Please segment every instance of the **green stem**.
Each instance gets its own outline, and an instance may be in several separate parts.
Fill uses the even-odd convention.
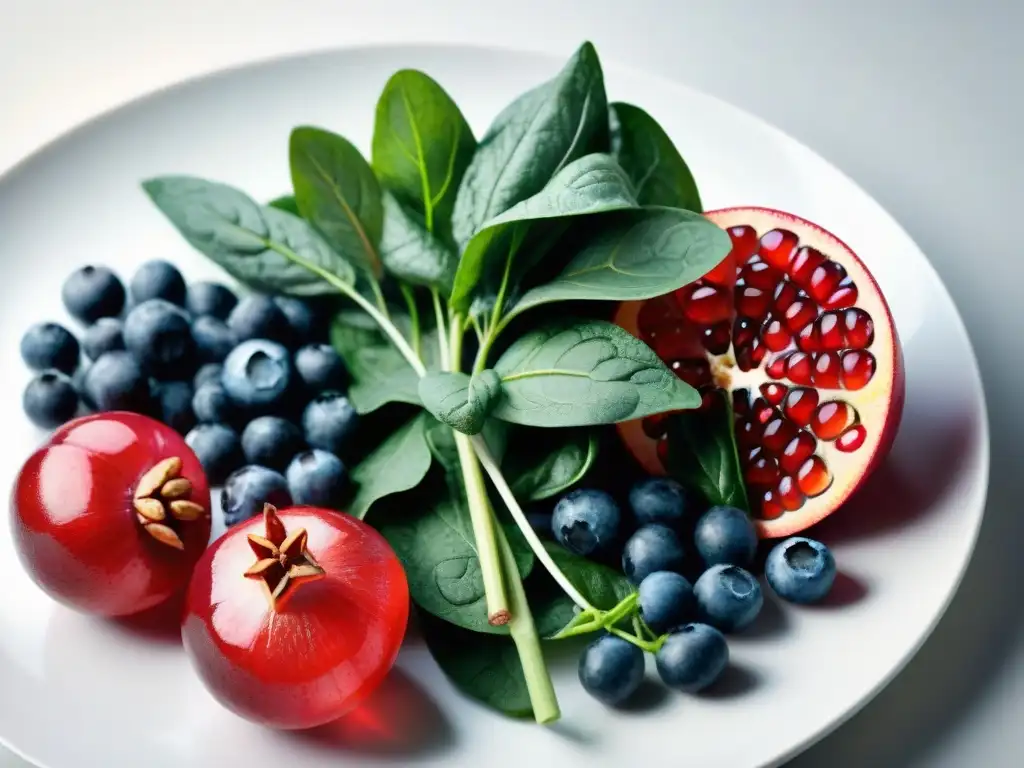
[[[540,640],[512,551],[504,532],[499,529],[498,538],[506,580],[510,587],[512,617],[509,623],[510,633],[519,655],[536,722],[545,724],[557,721],[561,713],[550,675],[544,659]]]
[[[647,641],[628,633],[613,626],[607,628],[610,633],[623,639],[635,645],[645,652],[653,654],[657,653],[661,648],[664,643],[666,636],[658,638],[652,641]]]
[[[439,362],[442,369],[447,370],[450,365],[448,350],[447,329],[443,310],[439,294],[436,289],[432,289],[432,302],[434,311],[439,351]]]
[[[390,315],[387,307],[386,302],[379,283],[372,275],[369,278],[371,287],[380,310],[384,316],[390,319]]]
[[[412,344],[413,350],[417,356],[422,359],[420,318],[413,289],[409,285],[402,284],[400,289],[405,300],[410,316]]]

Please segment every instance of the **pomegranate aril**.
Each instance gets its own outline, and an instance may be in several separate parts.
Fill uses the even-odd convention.
[[[764,291],[773,293],[775,288],[782,276],[780,271],[763,261],[758,260],[747,263],[740,272],[740,278],[746,285],[754,287]]]
[[[774,489],[768,489],[762,494],[761,501],[761,507],[759,517],[765,520],[770,520],[778,518],[783,514],[785,510],[779,500],[779,493]]]
[[[772,405],[777,405],[781,404],[787,393],[787,386],[772,382],[760,385],[760,391],[766,401]]]
[[[742,449],[748,449],[758,446],[761,438],[762,432],[761,425],[754,420],[743,419],[736,427],[737,446]]]
[[[837,351],[843,349],[845,345],[844,334],[840,322],[839,316],[833,312],[825,312],[815,321],[820,348],[825,351]]]
[[[780,379],[784,377],[786,373],[787,362],[792,353],[777,356],[771,361],[765,369],[769,376],[775,379]]]
[[[856,302],[858,298],[858,291],[851,278],[846,277],[839,285],[836,289],[823,303],[824,308],[829,309],[841,309],[853,306]]]
[[[775,459],[760,452],[756,457],[752,457],[744,475],[747,482],[754,485],[773,485],[778,482],[779,474],[779,466]]]
[[[809,425],[815,413],[819,398],[817,391],[813,389],[803,388],[793,388],[786,396],[783,411],[786,416],[801,427]]]
[[[825,302],[839,287],[841,282],[848,276],[842,264],[832,261],[827,261],[815,268],[805,289],[819,303]]]
[[[663,467],[667,468],[668,466],[669,442],[666,436],[662,436],[658,441],[656,449],[657,456]]]
[[[798,384],[809,385],[815,383],[813,379],[812,359],[808,354],[801,352],[794,352],[787,357],[785,364],[785,375],[792,381]]]
[[[671,370],[682,380],[694,387],[698,387],[710,384],[712,381],[710,365],[706,359],[700,358],[690,358],[681,360],[674,360],[670,365]]]
[[[815,352],[820,351],[821,347],[820,334],[816,323],[812,322],[805,326],[797,335],[796,342],[799,349],[805,352]]]
[[[696,284],[681,288],[676,295],[686,318],[703,326],[709,326],[729,318],[730,311],[727,291],[716,286]]]
[[[639,335],[644,342],[649,342],[653,334],[673,324],[677,325],[682,322],[683,318],[676,303],[671,296],[659,296],[644,303],[640,308],[637,315],[637,326]]]
[[[814,362],[813,379],[813,384],[821,388],[836,389],[840,388],[840,373],[841,367],[839,355],[837,353],[827,352],[818,356]]]
[[[805,288],[809,287],[814,271],[826,261],[825,256],[817,250],[808,246],[803,246],[797,250],[788,266],[788,271],[794,282]]]
[[[783,471],[794,476],[807,459],[813,455],[817,446],[817,442],[814,437],[807,432],[801,430],[784,448],[780,457],[779,463]]]
[[[710,284],[727,288],[731,288],[735,282],[736,278],[736,260],[731,252],[725,259],[701,278],[703,282]]]
[[[738,313],[748,317],[760,319],[766,316],[770,308],[772,298],[771,294],[752,286],[745,285],[736,287],[736,309]]]
[[[667,431],[669,413],[662,413],[646,417],[642,420],[641,425],[644,432],[647,437],[656,440],[665,435]]]
[[[748,389],[742,388],[732,391],[732,398],[734,415],[738,418],[749,414],[751,408],[750,397],[750,393]]]
[[[647,342],[660,358],[664,360],[691,356],[702,352],[700,345],[696,338],[693,327],[681,324],[666,327],[652,334]]]
[[[742,265],[756,252],[758,245],[758,239],[757,234],[754,228],[748,225],[737,225],[739,226],[730,227],[727,231],[732,243],[732,253],[735,258],[736,265]]]
[[[807,325],[813,322],[818,313],[816,306],[808,299],[797,299],[785,310],[784,317],[787,326],[793,333],[797,333]]]
[[[799,291],[795,285],[788,281],[782,281],[776,287],[773,296],[773,303],[777,314],[784,315],[790,306],[799,296]]]
[[[776,416],[765,425],[764,432],[762,436],[762,447],[774,454],[780,454],[783,450],[796,435],[798,430],[796,426],[780,416]]]
[[[793,477],[787,475],[782,477],[778,486],[778,498],[784,510],[789,511],[795,511],[801,508],[806,500]]]
[[[792,343],[792,337],[781,321],[769,316],[762,327],[761,334],[761,338],[764,344],[769,350],[777,352],[785,349]]]
[[[754,402],[752,410],[756,421],[761,424],[766,424],[775,414],[775,409],[764,400],[758,397]]]
[[[808,497],[815,497],[820,495],[828,489],[832,482],[832,477],[823,459],[818,456],[812,456],[806,460],[797,473],[797,483],[800,491]]]
[[[791,256],[798,243],[798,237],[791,231],[780,229],[775,229],[766,233],[761,237],[759,245],[759,252],[763,260],[778,269],[785,270],[788,265]]]
[[[864,426],[858,424],[843,432],[835,442],[835,445],[838,450],[844,452],[853,452],[860,448],[864,443],[866,436],[866,430]]]
[[[873,377],[876,367],[875,359],[870,352],[858,350],[843,352],[842,357],[842,384],[848,390],[859,390],[868,384]]]
[[[701,333],[702,343],[704,347],[709,353],[719,355],[723,354],[728,351],[731,339],[730,324],[728,320],[703,329]]]
[[[852,349],[864,349],[871,345],[874,339],[873,321],[868,313],[858,308],[850,308],[843,313],[843,322],[845,333],[846,347]]]
[[[811,421],[811,428],[819,439],[830,441],[836,439],[854,419],[853,409],[847,403],[840,401],[829,401],[820,405],[815,412]]]
[[[756,321],[749,318],[740,316],[736,318],[733,330],[733,343],[737,346],[749,346],[752,341],[756,338],[757,332],[760,324]]]

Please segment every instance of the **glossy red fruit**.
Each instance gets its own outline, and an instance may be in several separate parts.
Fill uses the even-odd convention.
[[[84,612],[113,616],[132,614],[152,607],[183,590],[210,537],[210,496],[207,482],[197,457],[174,430],[152,419],[132,413],[108,412],[71,421],[55,432],[47,444],[26,461],[15,483],[11,504],[13,536],[19,556],[34,581],[53,598]]]
[[[187,594],[181,634],[189,657],[208,689],[224,706],[247,719],[279,729],[305,729],[328,723],[347,713],[379,685],[395,662],[406,628],[410,606],[406,575],[395,553],[378,532],[348,514],[312,507],[296,507],[279,511],[267,504],[264,514],[233,527],[209,548],[197,566]]]
[[[718,282],[708,286],[708,275],[673,293],[677,297],[715,296],[714,325],[706,313],[694,313],[690,303],[673,313],[662,298],[619,305],[615,322],[638,334],[637,316],[647,315],[646,335],[657,338],[669,326],[678,338],[702,338],[722,326],[732,338],[717,338],[714,348],[679,347],[669,362],[677,371],[705,370],[705,379],[731,393],[740,461],[759,535],[768,539],[798,533],[832,513],[860,486],[887,453],[900,421],[905,390],[902,354],[891,314],[876,282],[861,261],[845,244],[813,223],[782,212],[759,208],[736,208],[705,214],[730,234],[734,249],[713,272]],[[670,453],[666,432],[653,438],[632,421],[617,426],[629,450],[649,473],[665,472],[661,456]],[[735,277],[730,295],[724,271],[731,269]],[[643,308],[655,301],[662,311],[656,316]]]

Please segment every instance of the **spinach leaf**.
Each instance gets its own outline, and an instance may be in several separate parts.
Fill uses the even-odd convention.
[[[400,70],[389,79],[377,104],[372,147],[372,164],[382,185],[424,219],[426,232],[437,234],[446,243],[452,241],[451,218],[459,186],[477,147],[472,131],[456,104],[441,86],[424,73],[413,70]]]
[[[575,555],[553,542],[545,542],[545,547],[559,568],[569,580],[592,605],[602,610],[610,610],[636,589],[622,573],[609,567]],[[531,602],[538,631],[542,637],[551,638],[571,623],[578,610],[570,598],[549,579],[548,589],[541,590]]]
[[[424,479],[430,469],[432,458],[426,439],[427,415],[420,413],[388,437],[352,469],[351,478],[358,489],[348,508],[349,513],[359,519],[363,519],[374,503],[387,496],[413,489]]]
[[[507,315],[509,319],[529,309],[548,303],[573,300],[598,300],[619,301],[647,299],[675,290],[701,277],[723,260],[732,248],[726,232],[699,214],[672,208],[649,208],[640,210],[610,213],[589,227],[578,250],[562,272],[549,282],[527,291]]]
[[[528,690],[516,647],[511,637],[470,632],[429,616],[422,616],[421,624],[423,635],[431,654],[450,681],[467,696],[508,716],[519,718],[532,717],[533,712]]]
[[[424,407],[438,420],[467,435],[474,435],[481,432],[494,402],[501,392],[501,381],[493,370],[485,370],[471,376],[461,372],[433,371],[420,379],[418,391]]]
[[[353,264],[377,277],[381,277],[382,271],[377,251],[383,228],[383,212],[380,186],[369,165],[356,148],[341,136],[313,127],[299,127],[292,131],[289,147],[290,167],[297,205],[303,216],[317,227],[332,246]]]
[[[351,286],[356,276],[349,263],[335,252],[311,226],[300,218],[277,208],[261,206],[241,191],[226,185],[188,176],[164,176],[145,181],[142,186],[150,198],[192,246],[222,267],[234,278],[255,290],[307,296],[338,293],[337,287],[330,284],[329,278]]]
[[[458,260],[456,254],[447,246],[428,232],[426,228],[392,195],[385,193],[383,200],[384,216],[383,234],[380,245],[380,255],[383,263],[388,271],[403,282],[438,289],[446,298],[450,292]]]
[[[526,272],[538,262],[545,249],[538,247],[536,241],[524,247],[528,223],[551,221],[558,235],[565,229],[564,218],[633,208],[637,206],[628,176],[609,155],[597,153],[584,156],[566,166],[537,193],[487,221],[466,247],[459,263],[450,302],[457,311],[467,311],[474,296],[494,294],[511,260],[510,283],[514,287]],[[539,237],[550,245],[552,238],[545,238]]]
[[[702,211],[700,196],[692,173],[664,129],[644,110],[631,104],[616,102],[610,107],[612,152],[633,181],[639,204],[688,209],[698,213]]]
[[[411,595],[416,604],[433,615],[471,631],[504,634],[508,632],[508,626],[494,627],[488,622],[483,579],[461,476],[446,472],[446,482],[427,484],[404,496],[401,508],[393,509],[377,527],[392,546],[405,568]],[[521,576],[528,575],[534,564],[533,553],[515,525],[505,527]]]
[[[582,428],[539,433],[531,429],[516,428],[511,430],[511,441],[502,468],[516,497],[523,502],[535,502],[552,497],[572,487],[586,475],[596,459],[599,447],[599,439],[596,430]],[[543,435],[550,435],[549,445],[543,446]]]
[[[668,421],[668,455],[666,465],[670,474],[684,484],[699,489],[711,505],[729,505],[750,512],[750,505],[739,461],[734,428],[734,416],[730,398],[719,391],[714,394],[719,402],[708,408],[674,415]]]
[[[598,320],[555,321],[529,332],[515,341],[496,363],[495,369],[502,379],[503,394],[492,413],[495,417],[514,423],[544,427],[584,426],[614,423],[663,412],[697,407],[702,400],[695,390],[672,373],[649,347],[617,325]]]
[[[301,216],[294,196],[290,195],[285,195],[270,201],[267,205],[287,212],[297,216]]]
[[[554,79],[523,94],[498,115],[481,141],[460,185],[453,214],[453,230],[457,241],[463,248],[486,222],[521,201],[539,192],[555,174],[571,162],[589,152],[606,150],[608,146],[607,102],[600,62],[592,44],[584,43]]]

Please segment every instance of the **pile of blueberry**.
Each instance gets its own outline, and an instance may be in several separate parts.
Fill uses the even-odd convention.
[[[731,506],[714,506],[704,511],[684,488],[669,478],[650,478],[639,481],[629,492],[629,512],[625,515],[610,494],[597,489],[578,489],[559,499],[549,519],[534,522],[572,552],[601,562],[619,564],[625,576],[638,587],[639,617],[650,632],[658,673],[667,686],[693,694],[717,682],[728,665],[729,653],[725,635],[747,629],[760,614],[764,600],[760,583],[752,572],[759,538],[747,514]],[[793,537],[774,546],[763,564],[767,584],[782,600],[802,604],[815,603],[827,596],[836,576],[836,562],[826,546],[809,538]],[[608,704],[622,703],[638,689],[644,675],[644,654],[640,647],[614,634],[604,634],[584,650],[578,672],[585,690]]]
[[[85,328],[79,340],[69,329],[54,323],[39,323],[28,330],[21,342],[22,358],[37,374],[24,391],[23,408],[32,422],[45,429],[57,428],[83,410],[140,412],[158,419],[180,432],[200,459],[212,485],[223,484],[222,505],[226,526],[257,513],[265,500],[282,507],[293,503],[337,507],[348,476],[342,459],[357,427],[356,412],[343,393],[346,373],[342,360],[320,335],[325,326],[312,306],[295,298],[254,294],[240,298],[224,285],[205,281],[188,285],[179,270],[165,261],[143,263],[126,288],[116,274],[102,265],[79,268],[63,283],[62,298],[67,311]],[[82,352],[89,363],[81,367]]]

